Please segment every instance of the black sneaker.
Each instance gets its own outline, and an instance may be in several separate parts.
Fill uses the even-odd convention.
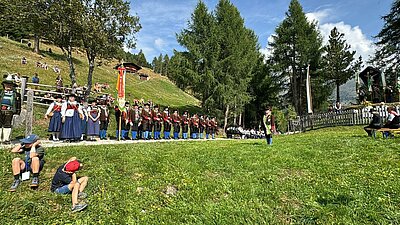
[[[11,192],[15,192],[18,186],[20,185],[21,181],[20,179],[15,179],[17,180],[14,180],[13,184],[11,185],[13,186],[11,186],[9,191]]]
[[[73,207],[71,208],[72,212],[77,212],[81,211],[87,207],[87,204],[77,204]]]

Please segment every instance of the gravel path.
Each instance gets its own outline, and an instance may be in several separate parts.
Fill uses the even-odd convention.
[[[188,142],[209,141],[215,141],[232,140],[234,139],[218,138],[216,139],[190,139],[186,140],[180,139],[176,140],[172,139],[166,140],[163,139],[159,140],[128,140],[122,141],[112,140],[90,141],[83,141],[72,143],[68,143],[60,141],[56,142],[47,140],[41,140],[42,146],[45,147],[55,147],[76,146],[84,146],[105,145],[117,145],[124,144],[145,143],[154,143],[175,142]],[[12,144],[6,145],[0,145],[1,150],[2,149],[10,149],[15,145],[19,143],[18,141],[13,141]]]

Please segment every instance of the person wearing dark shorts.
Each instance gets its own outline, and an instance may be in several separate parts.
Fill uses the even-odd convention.
[[[11,192],[15,192],[17,188],[21,182],[21,173],[29,172],[33,174],[32,182],[30,186],[33,188],[39,187],[39,174],[43,167],[45,163],[44,158],[45,153],[44,148],[40,146],[39,136],[35,135],[36,134],[31,134],[25,138],[20,140],[20,144],[17,144],[10,152],[16,153],[25,154],[25,160],[18,158],[14,158],[12,161],[12,169],[14,177],[14,181],[10,189]]]
[[[77,171],[82,168],[82,163],[79,162],[76,157],[72,157],[64,164],[59,167],[56,172],[53,178],[51,185],[51,191],[58,194],[72,194],[72,206],[71,211],[76,212],[81,211],[87,207],[87,203],[78,203],[78,199],[83,199],[87,197],[87,193],[83,192],[86,186],[88,181],[88,177],[83,177],[77,178],[76,170]]]

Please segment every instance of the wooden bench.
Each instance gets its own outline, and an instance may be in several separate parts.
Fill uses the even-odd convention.
[[[365,128],[365,130],[370,130],[372,134],[373,137],[376,138],[376,132],[381,132],[383,136],[383,138],[385,138],[384,133],[385,132],[387,132],[395,134],[400,133],[400,128],[393,129],[391,128],[378,128],[380,129],[372,128]]]

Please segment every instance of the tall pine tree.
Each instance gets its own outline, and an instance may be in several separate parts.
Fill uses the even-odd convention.
[[[322,39],[316,27],[316,24],[308,22],[304,12],[298,0],[291,0],[286,16],[282,23],[277,27],[273,36],[273,41],[269,44],[272,51],[271,62],[273,66],[274,79],[281,84],[282,90],[286,92],[284,96],[284,101],[293,105],[298,114],[302,114],[306,113],[306,84],[307,68],[310,64],[310,72],[314,91],[312,91],[314,107],[319,108],[326,100],[329,95],[329,87],[324,80],[320,78],[321,74],[317,71],[320,67],[320,63],[322,48]]]
[[[335,26],[330,33],[328,44],[324,47],[325,53],[323,56],[324,74],[327,80],[328,80],[334,84],[336,88],[336,100],[340,102],[340,86],[344,84],[352,78],[360,69],[362,63],[361,58],[358,62],[354,57],[356,51],[350,51],[351,46],[344,41],[344,34],[339,32]]]

